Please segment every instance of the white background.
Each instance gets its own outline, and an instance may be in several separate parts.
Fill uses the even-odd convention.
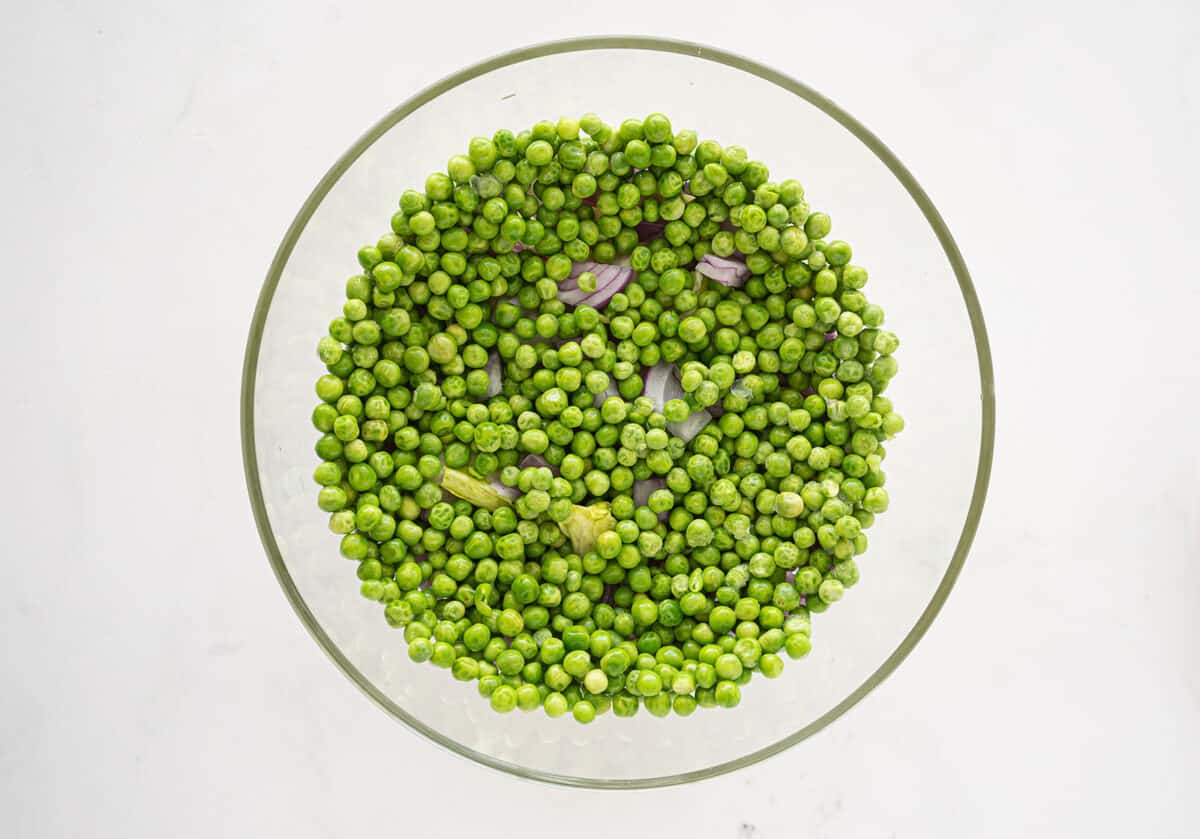
[[[860,4],[444,3],[9,2],[0,34],[0,237],[4,371],[0,372],[0,836],[17,837],[496,835],[607,837],[615,832],[723,837],[1196,836],[1194,787],[1200,768],[1200,490],[1196,238],[1200,184],[1200,12],[1195,4],[932,2]],[[984,521],[959,585],[924,642],[888,681],[829,730],[766,764],[690,787],[631,793],[573,791],[515,780],[445,753],[384,716],[327,662],[288,607],[263,557],[245,496],[239,447],[238,390],[244,341],[261,279],[287,224],[328,165],[375,119],[419,88],[477,59],[541,39],[631,31],[710,42],[777,67],[832,97],[879,134],[916,174],[951,225],[980,291],[997,366],[998,432],[995,469]]]

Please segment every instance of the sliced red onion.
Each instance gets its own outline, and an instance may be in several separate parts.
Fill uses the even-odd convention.
[[[589,272],[595,274],[607,265],[606,263],[599,263],[588,261],[576,261],[573,264],[569,277],[569,281],[575,281],[582,273]],[[565,280],[560,283],[560,286],[567,281]]]
[[[582,273],[590,272],[597,276],[598,281],[608,277],[615,276],[615,269],[628,268],[628,257],[617,257],[613,263],[600,263],[588,261],[582,261],[574,263],[569,278],[576,280]]]
[[[580,261],[574,263],[570,274],[567,278],[559,282],[558,286],[561,299],[561,292],[571,290],[578,289],[578,277],[585,272],[593,273],[597,278],[598,289],[606,278],[615,276],[615,269],[621,267],[619,263],[600,263],[588,261]]]
[[[595,395],[594,405],[598,407],[609,397],[614,397],[622,398],[619,390],[615,382],[610,379],[609,383],[604,391]]]
[[[519,488],[507,486],[497,477],[493,477],[488,480],[488,485],[510,501],[515,501],[521,494]]]
[[[666,487],[665,479],[658,477],[652,477],[634,483],[632,490],[632,496],[636,505],[641,506],[646,505],[651,494],[655,491]]]
[[[650,369],[646,375],[643,393],[654,403],[656,410],[661,412],[666,402],[672,399],[682,399],[686,395],[675,374],[677,368],[671,364],[661,362]],[[706,408],[692,411],[687,419],[680,423],[668,423],[667,428],[687,443],[703,430],[713,418],[711,413]]]
[[[589,294],[595,294],[603,286],[614,281],[621,275],[622,267],[614,265],[600,265],[594,273],[597,283],[597,289]]]
[[[535,454],[528,454],[518,463],[521,469],[533,467],[542,467],[549,466],[548,461],[542,456]]]
[[[564,304],[572,306],[582,304],[589,293],[581,291],[578,287],[571,289],[560,289],[558,293],[558,297]]]
[[[613,296],[624,289],[635,273],[631,267],[619,265],[582,262],[577,263],[572,273],[575,280],[573,289],[566,280],[559,286],[558,299],[568,305],[576,306],[585,304],[598,309],[603,308]],[[597,288],[591,292],[584,291],[578,287],[577,276],[585,271],[591,271],[597,278]]]
[[[560,290],[566,290],[578,288],[578,277],[585,272],[590,272],[597,277],[598,288],[608,280],[614,279],[622,274],[620,269],[629,267],[629,256],[618,256],[610,263],[601,263],[590,261],[581,261],[573,263],[572,270],[568,277],[559,283]]]
[[[675,398],[682,398],[684,393],[682,387],[673,375],[674,366],[668,363],[661,362],[647,369],[644,375],[644,386],[643,393],[655,403],[655,408],[661,411],[665,402]]]
[[[668,429],[686,442],[690,442],[696,436],[713,420],[712,416],[706,408],[692,411],[688,418],[681,423],[667,423]]]
[[[750,271],[746,264],[741,261],[721,257],[708,252],[697,264],[696,270],[701,274],[729,287],[742,287],[750,275]]]
[[[643,243],[661,237],[665,228],[665,222],[653,222],[643,221],[637,225],[636,229],[638,233],[639,242]]]
[[[497,352],[494,351],[489,354],[489,358],[487,364],[484,368],[488,375],[488,383],[485,395],[488,399],[501,393],[503,382],[503,369],[502,362]]]

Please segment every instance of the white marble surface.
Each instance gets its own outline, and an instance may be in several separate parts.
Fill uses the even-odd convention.
[[[0,39],[0,251],[5,258],[0,580],[0,834],[7,837],[316,836],[484,834],[606,836],[631,830],[709,837],[1196,836],[1189,793],[1200,770],[1200,482],[1196,269],[1198,102],[1200,15],[1195,4],[1086,2],[849,4],[659,5],[615,1],[571,12],[568,4],[8,3]],[[712,42],[776,66],[829,94],[882,136],[917,175],[951,224],[980,289],[997,364],[998,446],[990,500],[976,546],[948,607],[914,655],[879,690],[822,735],[763,765],[693,787],[624,794],[564,790],[515,780],[448,755],[386,718],[328,663],[294,617],[263,559],[242,485],[237,400],[244,336],[262,275],[288,222],[322,172],[368,124],[414,90],[473,60],[523,43],[577,34],[631,30]]]

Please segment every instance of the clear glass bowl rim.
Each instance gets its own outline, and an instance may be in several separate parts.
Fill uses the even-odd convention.
[[[676,785],[710,778],[757,763],[811,737],[848,711],[892,673],[922,638],[945,603],[965,563],[983,511],[993,459],[995,428],[995,405],[993,365],[982,310],[966,264],[942,216],[910,171],[876,135],[832,101],[797,79],[748,58],[703,44],[647,36],[597,36],[542,42],[500,54],[464,68],[416,93],[376,122],[335,163],[313,189],[288,228],[274,256],[259,295],[250,328],[243,364],[240,423],[245,480],[259,535],[270,564],[288,600],[310,634],[341,671],[376,704],[405,725],[451,751],[476,762],[522,778],[576,787],[631,789]],[[609,780],[544,772],[494,758],[449,739],[411,715],[376,688],[335,645],[306,604],[288,570],[272,530],[259,481],[255,444],[254,397],[260,344],[274,294],[290,255],[308,222],[329,191],[368,147],[415,110],[455,87],[501,67],[551,55],[604,49],[642,50],[688,55],[738,69],[774,84],[803,99],[846,128],[886,166],[908,192],[935,233],[958,282],[970,320],[979,365],[981,393],[981,437],[971,503],[949,565],[929,604],[897,647],[863,683],[820,717],[776,742],[745,755],[698,770],[656,777]]]

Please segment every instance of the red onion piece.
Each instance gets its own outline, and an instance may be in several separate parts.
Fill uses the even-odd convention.
[[[541,467],[550,465],[547,460],[538,454],[528,454],[519,463],[520,468]]]
[[[638,233],[639,242],[643,243],[661,237],[665,228],[665,223],[661,222],[653,222],[643,221],[637,225],[636,229]]]
[[[646,375],[643,393],[654,403],[656,410],[661,412],[666,402],[672,399],[682,399],[686,395],[676,376],[677,368],[671,364],[661,362],[650,369]],[[691,440],[713,420],[712,414],[707,409],[700,409],[692,412],[686,420],[680,423],[667,423],[668,430],[686,442]]]
[[[734,268],[749,273],[748,267],[746,266],[745,257],[740,254],[736,254],[728,257],[723,257],[710,251],[701,260],[707,261],[718,267],[723,267]]]
[[[647,504],[650,495],[656,490],[666,488],[665,478],[653,477],[635,482],[632,489],[632,496],[636,505],[643,506]]]
[[[581,261],[573,263],[573,267],[569,276],[570,279],[577,279],[579,275],[585,272],[590,272],[596,275],[599,280],[601,273],[607,269],[623,267],[627,267],[627,258],[622,257],[618,257],[618,261],[611,263],[601,263],[590,261]]]
[[[510,501],[514,501],[521,495],[520,490],[516,487],[510,487],[502,483],[498,477],[489,479],[488,484],[500,494],[507,498]]]
[[[707,409],[693,410],[686,420],[681,423],[668,423],[667,428],[687,443],[695,437],[714,419]]]
[[[609,264],[585,262],[575,264],[570,275],[558,283],[559,298],[564,300],[563,292],[573,292],[579,290],[578,277],[585,272],[592,272],[597,280],[597,292],[606,282],[615,278],[620,270],[620,266]],[[583,292],[587,296],[595,292]]]
[[[699,273],[729,287],[742,287],[750,275],[750,271],[744,262],[725,258],[708,253],[697,264],[696,269]]]
[[[597,408],[609,397],[614,397],[622,398],[616,383],[610,379],[609,383],[604,391],[595,395],[594,403]]]
[[[582,291],[576,287],[572,289],[560,289],[558,293],[558,297],[564,304],[573,306],[582,304],[588,293]]]
[[[589,294],[575,287],[574,289],[560,290],[557,298],[567,305],[574,306],[583,304]]]
[[[596,273],[605,266],[605,264],[588,261],[574,262],[570,273],[568,279],[563,281],[560,286],[565,282],[577,280],[580,274],[587,272]]]
[[[647,370],[644,375],[644,384],[643,393],[654,403],[657,410],[661,411],[665,403],[671,399],[683,397],[684,391],[673,375],[674,366],[668,363],[660,362]]]
[[[594,263],[580,263],[580,265],[590,265],[598,269],[593,271],[597,279],[597,289],[592,292],[586,292],[579,288],[576,282],[576,288],[564,290],[560,285],[558,297],[564,304],[575,306],[586,304],[598,309],[603,308],[613,296],[624,289],[635,273],[631,267],[616,265],[598,265]],[[581,272],[590,268],[581,268]]]
[[[493,351],[489,356],[488,362],[484,369],[488,375],[488,385],[484,395],[488,398],[498,395],[501,392],[503,383],[503,369],[502,362],[497,352]]]
[[[603,286],[611,282],[618,277],[621,270],[620,266],[610,265],[599,265],[594,273],[597,283],[597,291]],[[596,292],[589,292],[593,294]]]

